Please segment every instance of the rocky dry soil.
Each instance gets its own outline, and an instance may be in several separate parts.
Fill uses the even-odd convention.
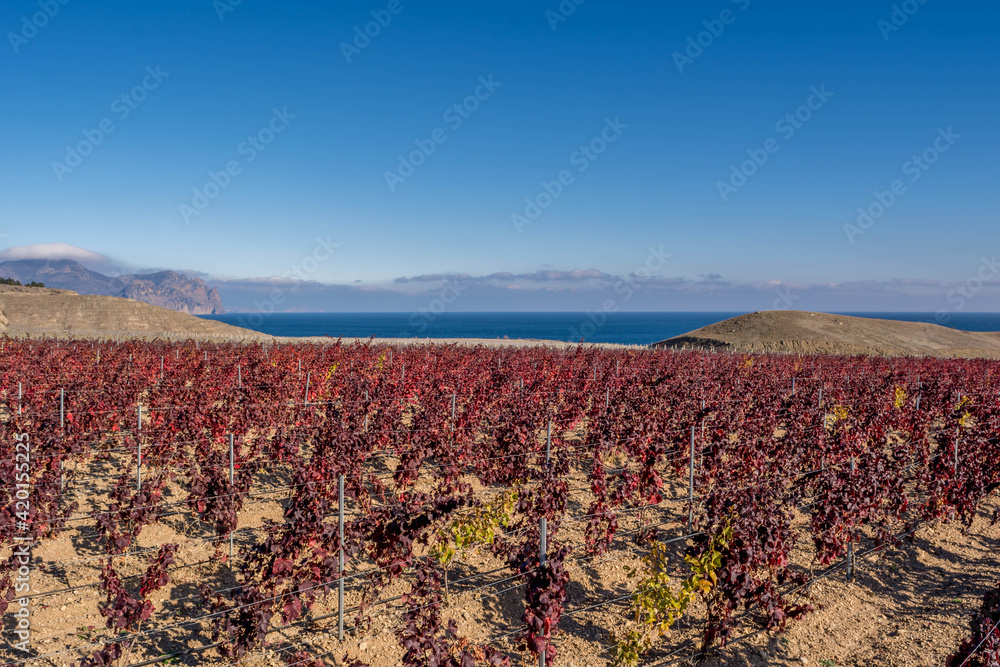
[[[248,340],[269,338],[263,334],[125,298],[93,295],[82,296],[67,290],[0,285],[0,333],[12,336],[69,336],[102,338],[125,337],[159,337],[184,336],[218,340]]]
[[[955,524],[937,524],[919,529],[913,542],[861,557],[855,581],[848,581],[840,568],[799,594],[817,610],[779,633],[754,632],[752,623],[737,631],[738,641],[711,653],[702,664],[711,667],[755,667],[766,665],[940,666],[968,633],[969,617],[986,591],[1000,579],[1000,527],[990,522],[1000,503],[995,497],[983,504],[968,533]],[[69,666],[97,647],[105,630],[99,607],[104,597],[98,589],[102,552],[89,513],[107,503],[107,491],[125,463],[113,457],[68,471],[67,497],[81,503],[67,532],[35,549],[35,561],[46,565],[32,577],[32,592],[54,592],[32,601],[33,665]],[[170,509],[172,515],[142,531],[137,547],[152,550],[165,543],[181,544],[170,584],[152,596],[157,611],[140,630],[147,633],[123,664],[168,660],[164,664],[209,665],[235,664],[200,648],[212,642],[198,588],[203,583],[218,591],[235,585],[226,542],[214,545],[209,531],[181,504]],[[619,533],[610,553],[594,557],[583,549],[584,518],[567,519],[555,540],[574,547],[566,566],[571,578],[558,642],[561,658],[557,664],[579,667],[602,667],[610,663],[611,636],[625,628],[630,593],[637,582],[630,576],[647,546],[639,536],[640,512],[621,514]],[[402,652],[395,635],[403,608],[397,598],[410,587],[405,579],[389,586],[380,597],[389,601],[374,608],[370,624],[351,628],[359,598],[359,578],[347,584],[348,630],[343,644],[336,639],[336,592],[319,603],[311,613],[311,622],[271,632],[274,652],[253,654],[238,663],[253,667],[285,665],[281,653],[308,648],[327,664],[342,664],[345,655],[375,666],[400,664]],[[518,651],[515,639],[523,609],[523,591],[503,563],[481,548],[465,550],[449,570],[450,594],[443,614],[458,621],[459,633],[475,643],[492,645],[507,651],[516,666],[538,664]],[[287,474],[279,466],[261,473],[239,519],[236,552],[266,538],[265,518],[279,520],[289,495]],[[681,623],[643,665],[695,664],[680,661],[697,653],[699,608],[694,610],[692,628]],[[677,481],[661,507],[641,513],[643,523],[657,525],[662,540],[684,534],[686,487]],[[583,473],[572,477],[569,517],[585,516],[591,497]],[[149,552],[120,559],[115,564],[123,575],[138,575]],[[812,549],[804,535],[792,561],[809,568]],[[185,497],[180,484],[171,483],[163,501],[174,504]],[[673,545],[672,559],[682,567],[683,541]],[[378,465],[388,472],[397,462],[389,458]],[[792,524],[804,529],[809,517],[801,516]],[[11,636],[12,621],[5,618],[5,640]],[[349,565],[349,573],[368,567],[363,563]],[[488,497],[501,489],[480,489]],[[348,502],[348,521],[354,513]]]

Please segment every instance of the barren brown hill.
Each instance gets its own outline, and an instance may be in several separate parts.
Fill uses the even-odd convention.
[[[106,337],[141,337],[246,338],[270,338],[264,334],[125,298],[94,295],[79,295],[72,291],[46,288],[34,288],[0,285],[0,333],[13,336],[24,335],[64,335]]]
[[[922,356],[980,358],[1000,358],[1000,333],[965,332],[933,324],[877,319],[795,311],[767,311],[744,315],[717,323],[677,337],[654,343],[654,347],[666,347],[678,349],[707,349],[754,353],[786,353],[888,356]]]

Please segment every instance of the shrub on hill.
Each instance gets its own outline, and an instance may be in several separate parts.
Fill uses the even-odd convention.
[[[17,286],[38,287],[45,287],[44,283],[35,281],[30,282],[24,285],[20,281],[10,278],[0,278],[0,284],[5,285]]]

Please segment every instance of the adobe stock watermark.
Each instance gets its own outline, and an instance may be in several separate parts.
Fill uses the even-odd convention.
[[[873,191],[873,200],[867,205],[858,207],[856,224],[846,223],[842,226],[849,243],[854,244],[857,237],[865,233],[908,191],[908,187],[902,179],[894,179],[884,191],[877,190]],[[938,136],[933,140],[932,144],[903,163],[901,169],[903,176],[909,176],[910,183],[915,183],[939,160],[941,155],[949,150],[961,136],[953,131],[951,125],[946,129],[938,128]]]
[[[385,170],[384,177],[390,192],[395,192],[396,188],[412,176],[441,145],[448,141],[449,136],[444,127],[436,127],[425,139],[418,138],[413,141],[416,148],[406,155],[402,154],[398,155],[398,163],[394,171]],[[480,107],[482,103],[490,99],[497,89],[504,84],[494,80],[492,74],[478,77],[478,84],[470,95],[448,107],[442,114],[442,119],[453,132],[458,130]]]
[[[626,303],[651,280],[656,277],[656,272],[662,269],[672,254],[665,252],[662,245],[657,248],[649,246],[647,256],[643,263],[638,266],[625,276],[619,278],[613,285],[613,290],[617,296],[603,300],[600,309],[585,312],[586,318],[578,327],[570,327],[567,342],[572,343],[580,342],[592,336],[607,323],[609,314],[620,311],[622,304]]]
[[[878,19],[876,25],[883,37],[884,41],[888,41],[891,34],[900,30],[908,21],[912,16],[918,12],[922,5],[926,4],[927,0],[905,0],[902,2],[891,6],[892,11],[888,19]]]
[[[53,161],[51,165],[58,182],[62,183],[65,177],[81,166],[85,158],[91,155],[97,147],[101,145],[105,139],[117,129],[115,118],[120,122],[125,121],[154,90],[169,76],[169,72],[163,72],[158,64],[156,67],[149,66],[145,68],[146,74],[138,85],[113,99],[110,105],[110,110],[113,115],[100,120],[93,129],[82,129],[83,139],[72,145],[66,145],[63,161]]]
[[[278,307],[285,303],[288,292],[296,292],[300,284],[311,279],[319,269],[320,265],[329,260],[340,245],[332,241],[330,234],[325,238],[317,237],[315,247],[298,263],[294,265],[280,277],[287,279],[295,279],[299,281],[290,287],[274,287],[266,299],[253,301],[253,312],[239,318],[240,327],[248,328],[258,327],[265,321],[265,317],[277,312]]]
[[[541,189],[534,196],[526,197],[524,209],[520,212],[513,212],[510,217],[513,225],[518,234],[522,233],[524,227],[532,224],[541,216],[543,211],[550,207],[576,179],[573,170],[563,169],[558,172],[552,181],[540,181]],[[576,173],[584,173],[607,149],[611,144],[617,141],[628,126],[617,115],[614,119],[606,118],[604,126],[598,135],[571,153],[568,159],[571,166],[575,167]]]
[[[791,310],[795,310],[793,303],[800,298],[799,295],[793,294],[790,286],[784,286],[779,286],[775,291],[776,297],[773,301],[770,310],[776,311]]]
[[[716,181],[717,190],[723,202],[727,202],[730,196],[741,188],[768,162],[769,158],[780,150],[781,145],[776,137],[770,137],[765,140],[760,148],[751,148],[746,150],[748,159],[738,165],[732,164],[728,181]],[[804,103],[791,112],[786,114],[775,122],[774,128],[785,141],[789,140],[812,118],[814,113],[820,110],[834,94],[825,88],[825,83],[818,87],[812,85],[809,95]]]
[[[997,260],[997,255],[995,254],[990,258],[982,257],[980,266],[976,272],[956,287],[948,292],[945,298],[947,302],[953,306],[951,312],[959,312],[982,291],[987,284],[995,283],[1000,275],[1000,264]],[[942,325],[947,324],[951,319],[950,311],[942,309],[935,312],[935,322]]]
[[[227,14],[234,12],[237,7],[242,4],[243,0],[214,0],[212,4],[221,23],[225,20]]]
[[[203,186],[194,188],[191,203],[181,203],[178,208],[180,216],[186,224],[190,224],[192,218],[201,214],[231,183],[233,178],[241,174],[244,167],[254,161],[297,116],[289,112],[286,106],[281,109],[274,107],[269,121],[261,129],[250,135],[236,146],[235,151],[240,158],[234,158],[227,161],[220,171],[208,171],[208,179]]]
[[[21,48],[37,35],[60,11],[62,6],[69,4],[70,0],[39,0],[38,5],[40,11],[35,12],[29,16],[25,15],[21,19],[21,25],[18,32],[8,32],[7,36],[10,44],[15,54],[19,53]]]
[[[686,66],[691,64],[703,54],[706,49],[712,46],[719,37],[724,33],[726,26],[735,23],[738,14],[729,8],[721,10],[718,18],[703,20],[702,25],[706,28],[693,36],[687,36],[687,45],[683,53],[678,51],[673,52],[672,57],[679,73],[683,73]],[[745,11],[750,5],[750,0],[731,0],[732,3],[738,6],[740,11]]]
[[[30,498],[31,480],[31,446],[29,434],[14,435],[15,447],[15,500],[13,504],[16,533],[13,537],[13,550],[10,561],[17,565],[14,591],[21,596],[15,601],[17,610],[13,613],[16,623],[13,631],[19,641],[10,643],[16,649],[23,652],[30,652],[31,624],[29,597],[31,590],[31,567],[33,539],[32,534],[32,515]]]
[[[438,295],[429,302],[427,306],[419,308],[409,316],[408,322],[415,332],[403,331],[396,337],[403,338],[417,337],[426,332],[429,326],[445,312],[469,289],[469,285],[464,285],[448,277],[444,282]]]
[[[575,12],[578,7],[584,4],[587,0],[562,0],[554,10],[550,9],[545,11],[544,16],[551,27],[552,31],[556,31],[560,23],[567,21]]]
[[[371,44],[372,39],[378,37],[384,29],[390,25],[394,17],[401,13],[405,7],[400,0],[389,0],[385,9],[371,11],[372,20],[362,25],[355,25],[352,42],[342,41],[339,45],[347,63],[351,63],[353,58],[358,55]]]

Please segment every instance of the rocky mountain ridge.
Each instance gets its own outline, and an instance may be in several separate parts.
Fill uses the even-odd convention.
[[[88,269],[76,261],[65,260],[11,260],[0,262],[0,278],[12,278],[24,283],[35,281],[44,283],[47,287],[70,290],[79,294],[123,297],[192,315],[209,314],[221,314],[225,312],[217,290],[206,285],[202,279],[190,277],[170,270],[146,274],[130,274],[113,277]]]

